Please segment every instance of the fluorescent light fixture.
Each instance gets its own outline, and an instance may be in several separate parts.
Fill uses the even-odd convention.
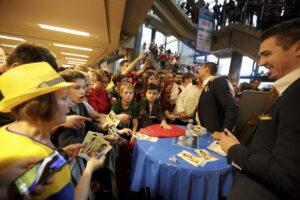
[[[38,24],[41,28],[51,30],[62,32],[73,34],[78,35],[85,36],[89,37],[90,34],[89,33],[75,30],[69,29],[58,27],[47,25],[42,24]]]
[[[66,68],[72,68],[73,66],[74,65],[69,65],[63,64],[62,66]]]
[[[89,56],[85,55],[75,54],[71,53],[61,52],[61,54],[65,55],[74,56],[86,58],[89,58]]]
[[[17,46],[14,45],[2,44],[1,43],[2,46],[14,48]]]
[[[55,43],[52,44],[55,46],[62,47],[74,49],[83,50],[88,51],[92,51],[92,49],[90,48],[86,48],[75,46],[61,44]]]
[[[86,62],[82,62],[74,61],[68,61],[68,64],[86,64]]]
[[[74,58],[66,57],[66,59],[70,60],[74,61],[72,60],[77,61],[81,61],[85,62],[88,61],[84,59],[80,59]]]
[[[0,35],[0,38],[5,39],[15,40],[20,41],[26,41],[24,39],[20,38],[12,37],[8,36]]]

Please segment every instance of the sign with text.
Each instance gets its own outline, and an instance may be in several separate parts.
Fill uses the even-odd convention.
[[[199,11],[198,20],[197,39],[196,46],[196,50],[200,51],[201,53],[201,55],[208,55],[210,52],[210,48],[212,35],[214,19],[213,17],[213,13],[212,13],[205,9],[200,8]]]

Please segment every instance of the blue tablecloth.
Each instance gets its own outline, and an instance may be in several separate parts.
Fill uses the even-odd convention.
[[[155,197],[159,195],[163,196],[164,200],[170,199],[173,200],[183,200],[187,199],[198,200],[217,200],[219,196],[227,196],[230,190],[233,180],[234,168],[226,163],[227,158],[215,153],[211,153],[220,160],[209,162],[203,167],[195,167],[177,156],[177,163],[170,162],[168,158],[175,156],[179,153],[184,150],[195,153],[193,149],[172,145],[173,138],[160,138],[156,143],[140,140],[136,140],[133,154],[131,180],[131,190],[137,192],[144,187],[148,187],[150,190],[151,197]],[[204,136],[198,137],[198,149],[204,149],[214,140],[207,135]]]

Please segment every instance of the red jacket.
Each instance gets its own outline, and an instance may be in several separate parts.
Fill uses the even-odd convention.
[[[96,111],[99,113],[106,114],[108,114],[110,110],[109,98],[108,93],[106,90],[96,90],[93,88],[91,88],[90,93],[90,94],[88,97],[88,102],[94,109]]]

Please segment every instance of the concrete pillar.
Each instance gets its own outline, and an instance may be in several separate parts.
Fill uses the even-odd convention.
[[[132,61],[139,56],[141,47],[141,43],[143,34],[143,25],[142,23],[138,30],[135,36],[134,47],[130,54],[131,54],[130,57],[130,61]]]
[[[113,73],[115,73],[120,72],[119,67],[118,61],[115,61],[107,65],[108,70]]]
[[[243,55],[241,53],[237,52],[232,52],[230,67],[229,72],[229,79],[232,83],[233,82],[237,83],[239,80],[240,76],[240,72],[242,61]]]
[[[152,29],[151,34],[151,42],[155,43],[156,33],[156,29]]]

